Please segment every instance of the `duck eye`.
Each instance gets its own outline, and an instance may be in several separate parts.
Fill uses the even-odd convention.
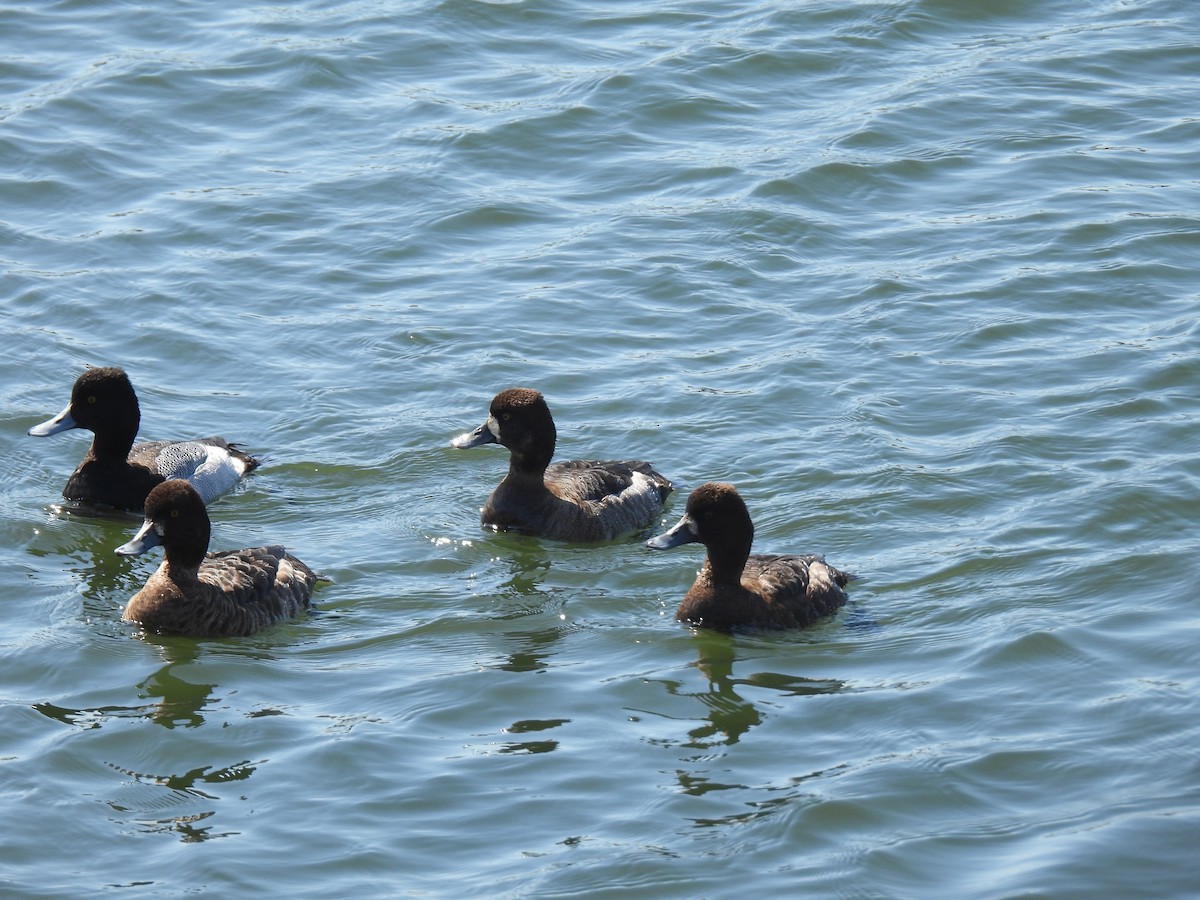
[[[175,509],[174,509],[170,511],[170,514],[172,518],[178,518],[179,514],[179,510]]]
[[[501,419],[504,421],[508,421],[511,417],[511,413],[505,412],[506,413],[502,413]]]
[[[88,404],[93,404],[95,403],[97,399],[95,395],[89,395],[87,399]]]

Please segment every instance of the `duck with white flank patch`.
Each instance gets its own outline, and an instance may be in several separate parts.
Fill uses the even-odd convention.
[[[62,495],[68,500],[141,512],[150,489],[174,477],[192,482],[206,504],[234,487],[242,477],[257,468],[259,462],[218,436],[193,440],[134,443],[140,424],[140,410],[136,394],[125,372],[118,367],[90,368],[76,379],[68,406],[57,416],[28,430],[31,436],[49,436],[78,427],[95,433],[90,449],[68,481]]]

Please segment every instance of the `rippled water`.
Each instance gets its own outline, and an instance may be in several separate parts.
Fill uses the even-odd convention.
[[[1200,19],[1192,2],[676,4],[544,2],[141,4],[73,0],[0,10],[0,256],[5,334],[0,570],[6,618],[0,653],[1,888],[12,896],[200,894],[729,897],[745,893],[861,897],[1189,897],[1200,880],[1195,517],[1197,498]],[[845,611],[807,632],[710,635],[671,621],[701,559],[697,546],[652,555],[635,541],[584,547],[481,532],[477,510],[506,466],[500,450],[452,451],[449,438],[480,423],[494,391],[515,384],[543,389],[559,424],[559,456],[645,456],[679,485],[663,521],[674,522],[690,489],[711,478],[737,483],[755,518],[759,551],[818,551],[862,576]],[[38,441],[24,431],[60,410],[86,364],[126,366],[140,394],[146,439],[221,433],[266,459],[245,488],[213,505],[214,548],[280,541],[330,577],[313,616],[243,640],[197,641],[143,636],[120,622],[120,608],[158,561],[113,555],[138,522],[61,513],[57,494],[88,443],[80,432]]]

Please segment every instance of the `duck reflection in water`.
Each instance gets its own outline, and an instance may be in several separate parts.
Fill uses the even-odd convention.
[[[106,706],[73,708],[46,702],[34,704],[33,708],[45,715],[69,725],[87,728],[99,728],[114,719],[143,718],[169,729],[179,726],[196,727],[204,723],[203,709],[215,698],[216,684],[192,682],[183,677],[180,672],[196,659],[198,646],[193,642],[158,638],[171,660],[136,686],[141,697],[148,699],[159,698],[157,702],[146,703],[133,706]]]
[[[36,531],[24,550],[35,558],[61,558],[63,570],[78,576],[83,602],[83,618],[100,623],[117,622],[120,607],[114,607],[112,598],[125,596],[137,590],[141,582],[136,571],[126,562],[112,553],[112,547],[121,542],[130,525],[141,520],[139,516],[121,513],[118,518],[72,515],[67,521]]]
[[[231,764],[199,766],[180,773],[148,773],[136,771],[109,760],[106,765],[122,777],[103,800],[111,810],[111,818],[121,827],[147,833],[175,833],[187,844],[236,833],[231,831],[215,831],[211,824],[219,802],[230,793],[237,794],[245,788],[221,787],[250,778],[260,763],[243,760]],[[117,720],[144,719],[168,729],[198,727],[205,723],[204,708],[215,701],[216,684],[190,681],[188,675],[199,654],[199,645],[184,639],[154,638],[169,661],[135,686],[141,697],[158,701],[130,706],[73,707],[46,702],[34,704],[33,708],[47,717],[73,727],[86,730],[101,729]]]
[[[705,691],[687,691],[681,682],[669,681],[664,683],[670,695],[694,697],[705,709],[705,722],[688,731],[691,740],[684,745],[696,749],[706,749],[716,745],[734,745],[746,732],[765,721],[759,706],[739,693],[739,688],[759,688],[794,697],[836,693],[844,689],[844,682],[836,679],[814,679],[769,672],[759,672],[743,678],[732,677],[738,645],[733,638],[717,632],[701,631],[694,635],[698,645],[698,659],[692,665],[702,673],[709,685]]]
[[[198,828],[197,823],[211,820],[217,812],[213,805],[221,800],[221,786],[246,780],[256,771],[258,765],[246,760],[224,767],[201,766],[179,774],[151,774],[138,772],[109,763],[110,768],[127,778],[117,791],[117,796],[106,801],[117,823],[147,833],[177,833],[185,844],[234,835],[236,831],[216,832],[210,827]],[[174,810],[174,815],[164,815],[164,809]]]
[[[543,583],[551,565],[550,559],[542,554],[539,548],[525,539],[518,541],[510,537],[504,537],[499,540],[512,543],[504,560],[510,571],[508,578],[498,586],[497,592],[504,600],[503,609],[494,616],[500,622],[528,622],[530,617],[549,613],[564,602],[557,590],[545,587]],[[560,621],[545,627],[502,632],[501,637],[517,646],[507,652],[505,661],[496,666],[502,670],[514,672],[535,672],[545,670],[554,648],[565,632],[565,625]]]

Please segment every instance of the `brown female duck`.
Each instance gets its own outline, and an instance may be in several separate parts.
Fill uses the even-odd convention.
[[[557,442],[554,422],[543,395],[533,389],[513,388],[497,394],[491,402],[488,419],[474,431],[457,437],[451,445],[462,450],[490,443],[498,443],[510,451],[509,472],[482,507],[481,524],[495,529],[571,541],[592,542],[612,539],[648,528],[662,512],[664,501],[673,488],[671,482],[641,461],[571,461],[550,463]]]
[[[154,488],[146,499],[146,520],[133,539],[115,550],[120,555],[134,555],[161,544],[165,551],[165,560],[125,608],[123,618],[156,632],[195,637],[246,636],[277,622],[295,618],[309,608],[311,592],[318,576],[306,565],[277,546],[209,553],[210,522],[202,498],[186,480],[170,480]]]
[[[742,627],[804,628],[846,604],[845,585],[856,577],[828,565],[820,555],[750,555],[754,527],[745,504],[732,484],[709,482],[695,489],[688,498],[685,514],[672,529],[646,542],[651,549],[669,549],[691,541],[704,544],[707,554],[702,568],[676,611],[677,620],[724,631]]]

